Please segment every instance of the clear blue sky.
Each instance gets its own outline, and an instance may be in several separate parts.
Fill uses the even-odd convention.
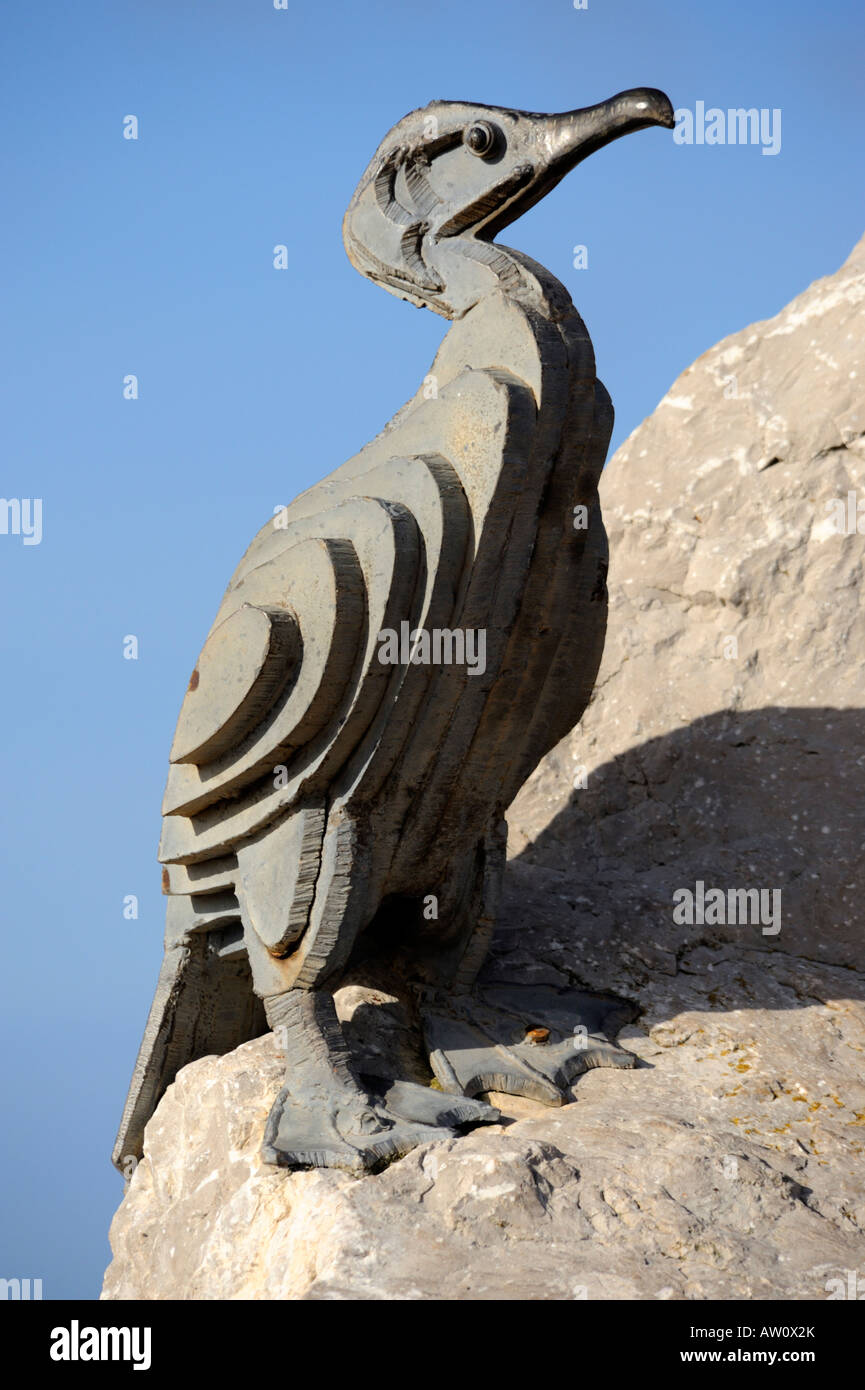
[[[45,1297],[96,1297],[108,1255],[107,1227],[122,1190],[108,1155],[160,962],[163,909],[156,851],[168,747],[188,675],[237,559],[271,511],[357,451],[416,389],[448,325],[381,292],[352,271],[341,246],[340,219],[357,180],[385,132],[408,110],[440,96],[551,112],[586,105],[637,84],[665,88],[676,106],[781,108],[782,149],[774,158],[751,146],[677,146],[668,132],[644,131],[595,155],[504,237],[549,267],[569,288],[595,342],[598,368],[616,403],[618,442],[641,421],[688,363],[723,336],[778,310],[813,279],[836,269],[862,232],[863,11],[860,0],[697,3],[692,0],[593,0],[580,12],[567,0],[329,2],[274,11],[272,0],[154,0],[140,4],[8,0],[2,8],[2,266],[5,283],[0,494],[44,500],[41,545],[1,534],[4,964],[1,1277],[42,1277]],[[289,246],[290,269],[272,269],[274,244]],[[140,399],[121,398],[125,374],[138,374]],[[138,142],[121,138],[126,114],[140,119]],[[139,896],[139,920],[123,920],[124,895]],[[123,660],[124,635],[138,636],[139,660]],[[572,267],[574,245],[588,246],[588,269]]]

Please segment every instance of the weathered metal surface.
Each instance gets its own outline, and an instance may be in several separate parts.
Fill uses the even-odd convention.
[[[542,756],[577,723],[591,694],[604,642],[606,542],[596,493],[613,419],[609,397],[596,377],[591,340],[564,287],[532,260],[491,240],[591,152],[630,131],[674,122],[664,94],[641,88],[585,109],[554,116],[439,101],[405,117],[382,142],[352,198],[344,223],[345,246],[355,268],[390,292],[455,320],[420,390],[370,445],[261,528],[231,581],[187,692],[172,751],[160,852],[169,896],[166,956],[115,1149],[115,1163],[140,1153],[145,1122],[180,1065],[205,1052],[226,1052],[264,1027],[252,990],[286,1043],[286,1080],[267,1125],[264,1156],[282,1165],[331,1164],[361,1171],[457,1125],[495,1117],[490,1107],[454,1093],[494,1088],[539,1095],[555,1104],[585,1066],[631,1064],[603,1032],[608,1011],[576,997],[475,998],[470,989],[492,932],[504,861],[504,810]],[[351,1061],[330,996],[347,963],[384,959],[420,1005],[441,1093]]]

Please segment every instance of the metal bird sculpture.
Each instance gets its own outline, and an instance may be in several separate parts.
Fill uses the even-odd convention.
[[[144,1126],[181,1065],[205,1054],[226,1052],[272,1027],[283,1040],[287,1072],[266,1126],[262,1155],[273,1164],[369,1170],[422,1142],[498,1116],[479,1096],[491,1090],[530,1095],[557,1105],[586,1066],[633,1063],[604,1034],[604,1008],[570,991],[525,986],[473,987],[491,936],[504,865],[506,808],[539,761],[579,720],[592,692],[605,638],[607,550],[596,490],[614,417],[585,328],[564,287],[542,266],[492,240],[589,154],[630,131],[674,124],[670,101],[658,90],[637,88],[590,107],[554,116],[443,100],[411,113],[390,130],[361,179],[344,218],[344,246],[355,269],[391,293],[454,320],[422,388],[365,449],[270,520],[253,540],[232,579],[188,686],[171,751],[160,853],[168,902],[164,960],[113,1156],[119,1168],[141,1154]],[[400,1078],[385,1058],[352,1056],[337,1017],[332,992],[363,951],[389,955],[413,986],[437,1089]]]

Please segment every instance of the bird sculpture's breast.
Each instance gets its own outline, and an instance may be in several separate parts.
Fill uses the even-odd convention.
[[[580,697],[603,637],[602,608],[585,605],[597,585],[601,532],[594,486],[607,441],[598,432],[598,399],[590,345],[577,315],[563,329],[499,305],[499,333],[479,322],[448,335],[431,374],[438,387],[429,400],[422,394],[359,455],[297,499],[259,532],[229,586],[185,697],[172,752],[160,853],[173,891],[189,891],[189,866],[196,863],[199,888],[207,883],[207,867],[287,813],[326,798],[330,811],[388,804],[379,825],[400,827],[399,835],[376,834],[375,856],[394,881],[407,879],[455,834],[472,836],[508,801],[549,744],[563,685]],[[498,343],[500,365],[464,366],[484,341]],[[579,501],[587,501],[594,515],[589,532],[575,533],[569,521]]]

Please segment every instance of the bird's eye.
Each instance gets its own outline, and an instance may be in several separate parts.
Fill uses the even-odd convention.
[[[478,121],[467,126],[463,135],[463,141],[466,147],[474,154],[480,157],[486,157],[493,152],[497,144],[497,133],[495,127],[485,121]]]

